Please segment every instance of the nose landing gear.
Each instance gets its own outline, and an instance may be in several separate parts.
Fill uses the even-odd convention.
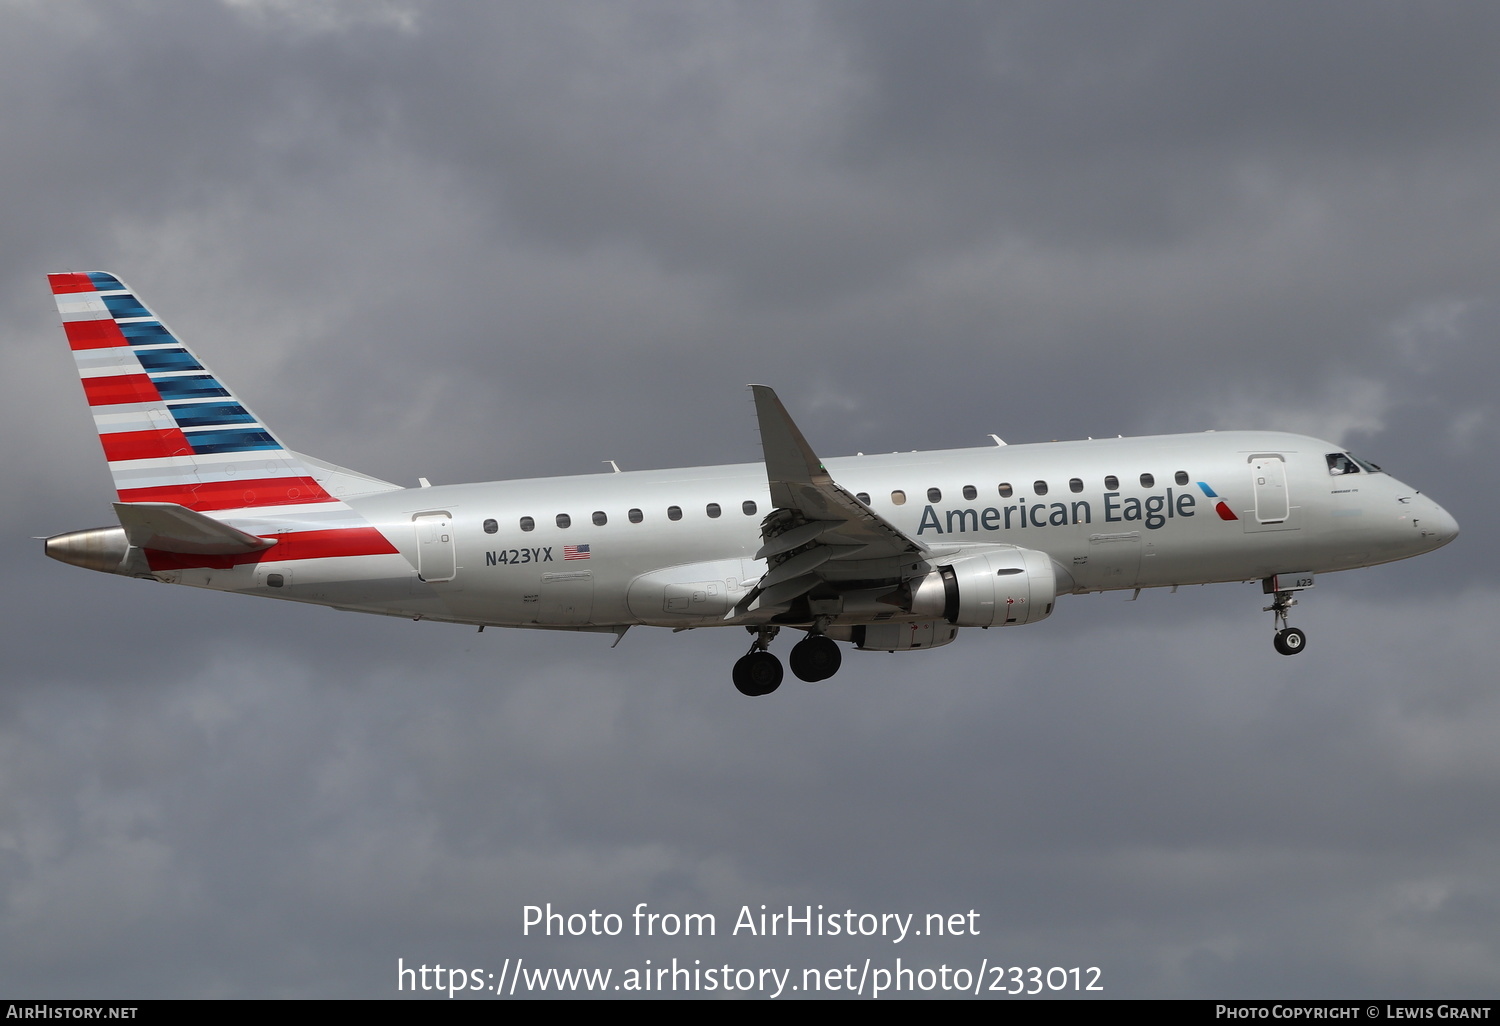
[[[1275,595],[1272,604],[1262,609],[1274,613],[1274,621],[1277,626],[1273,640],[1275,649],[1282,655],[1294,655],[1303,651],[1308,641],[1304,630],[1288,625],[1288,614],[1290,607],[1296,605],[1297,601],[1293,596],[1295,592],[1312,586],[1313,574],[1304,574],[1289,574],[1268,578],[1263,581],[1263,588],[1266,593]]]
[[[1273,641],[1274,646],[1278,652],[1284,655],[1296,654],[1303,650],[1306,644],[1306,634],[1302,629],[1294,627],[1287,627],[1276,632]]]

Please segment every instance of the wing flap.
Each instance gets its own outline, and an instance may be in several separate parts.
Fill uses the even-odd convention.
[[[792,528],[772,537],[764,543],[754,556],[756,560],[772,558],[795,549],[815,540],[821,535],[842,526],[842,521],[831,520],[825,521],[817,520]]]
[[[805,574],[789,580],[785,580],[766,588],[759,589],[741,605],[745,610],[779,608],[801,597],[822,583],[822,578],[814,574]]]
[[[767,572],[759,583],[760,588],[769,589],[780,583],[812,572],[834,557],[835,551],[831,546],[819,545],[804,550],[780,562]]]

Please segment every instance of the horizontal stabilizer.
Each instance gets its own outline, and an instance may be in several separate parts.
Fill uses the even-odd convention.
[[[225,555],[250,553],[268,548],[275,544],[275,539],[257,537],[229,526],[201,513],[173,503],[116,503],[114,508],[130,544],[136,547],[176,553]]]

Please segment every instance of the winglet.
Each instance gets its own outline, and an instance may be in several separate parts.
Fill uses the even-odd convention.
[[[751,389],[756,407],[767,474],[773,506],[790,509],[800,504],[789,485],[794,483],[824,485],[831,483],[831,478],[772,388],[764,385],[752,384]]]

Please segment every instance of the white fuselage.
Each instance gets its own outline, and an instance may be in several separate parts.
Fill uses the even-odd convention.
[[[57,560],[98,571],[415,619],[621,634],[634,624],[680,628],[738,624],[755,637],[731,674],[737,689],[752,697],[777,690],[784,668],[768,648],[783,626],[806,632],[789,653],[792,674],[807,682],[826,680],[840,668],[840,641],[866,651],[917,651],[949,644],[961,627],[1020,626],[1049,617],[1058,594],[1258,579],[1273,597],[1276,650],[1289,655],[1305,650],[1306,634],[1286,614],[1320,573],[1392,561],[1437,548],[1457,535],[1457,523],[1435,503],[1337,446],[1301,435],[1246,431],[1078,441],[821,460],[771,386],[750,384],[764,460],[751,464],[406,489],[290,450],[115,274],[68,271],[47,276],[115,488],[117,525],[50,536],[44,551]]]
[[[1383,472],[1331,473],[1327,457],[1341,448],[1309,437],[1280,433],[1235,431],[848,457],[824,461],[832,478],[905,534],[939,553],[1010,544],[1045,553],[1055,566],[1058,593],[1249,580],[1296,572],[1319,573],[1389,562],[1436,548],[1456,535],[1457,525],[1440,506]],[[608,630],[630,625],[697,626],[736,621],[730,610],[768,569],[753,557],[762,543],[761,522],[772,506],[763,464],[749,464],[404,489],[344,499],[390,541],[400,554],[276,561],[274,548],[261,562],[220,569],[171,569],[155,576],[181,583],[402,616],[496,626]],[[225,521],[254,535],[260,523],[225,512]],[[854,611],[832,623],[860,621]]]

